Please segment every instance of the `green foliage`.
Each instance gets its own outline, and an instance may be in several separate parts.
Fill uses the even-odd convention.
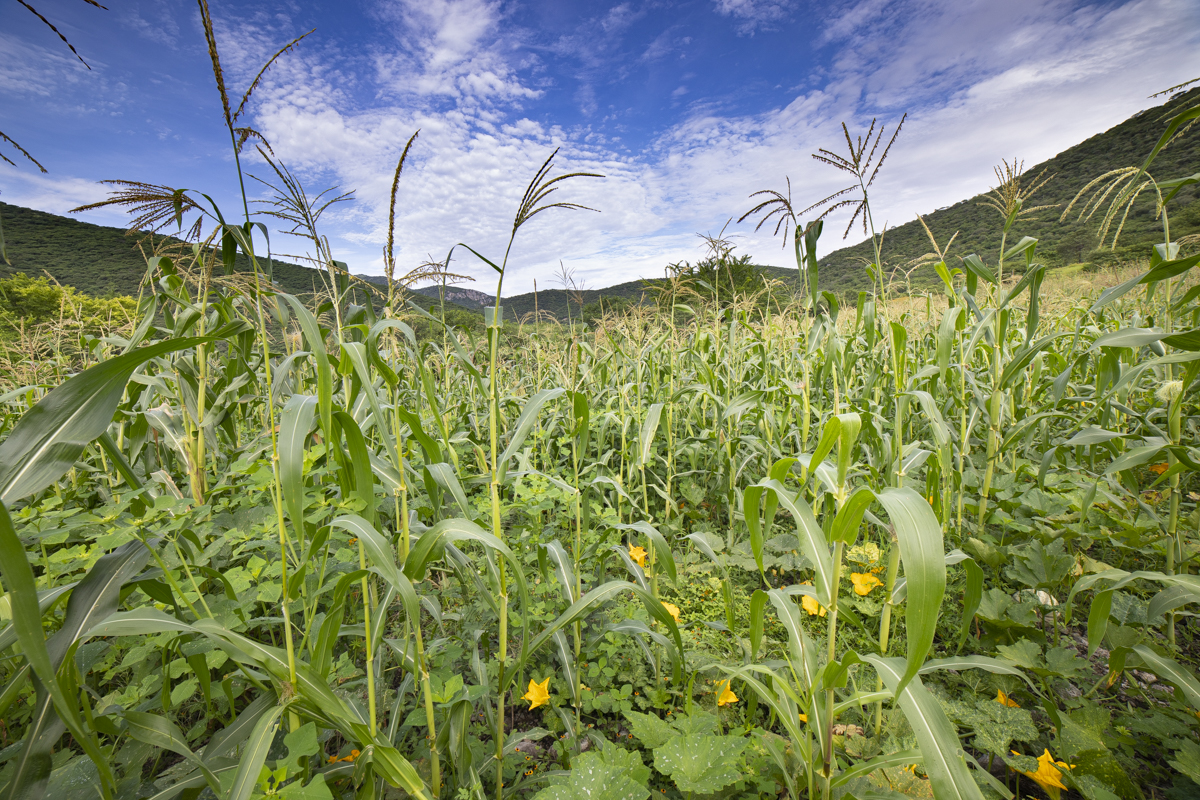
[[[610,745],[599,751],[586,752],[574,760],[570,771],[566,776],[551,778],[551,785],[534,795],[534,800],[643,800],[651,795],[646,785],[650,775],[639,754]]]
[[[31,277],[21,272],[10,278],[0,279],[0,334],[9,335],[21,327],[32,328],[39,326],[67,328],[93,334],[128,327],[136,317],[137,303],[128,297],[97,298],[80,292],[71,287],[52,283],[45,277]]]

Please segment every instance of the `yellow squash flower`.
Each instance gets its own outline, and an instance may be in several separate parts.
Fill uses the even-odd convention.
[[[866,596],[875,588],[884,584],[876,575],[869,573],[852,573],[851,578],[855,593],[861,596]]]
[[[822,617],[826,616],[827,610],[819,605],[816,599],[807,595],[803,595],[801,601],[802,608],[810,615],[818,615]],[[807,580],[801,585],[811,585]]]
[[[548,677],[539,684],[531,678],[529,682],[527,694],[523,695],[521,699],[530,701],[530,710],[531,710],[547,703],[549,699],[548,685],[551,678]]]
[[[647,554],[646,550],[644,548],[630,544],[628,554],[632,560],[636,562],[640,567],[645,568],[645,561]]]
[[[664,602],[662,604],[665,609],[673,618],[677,625],[680,621],[680,609],[673,604]]]
[[[733,693],[730,687],[730,680],[720,682],[719,687],[718,706],[724,706],[728,704],[738,702],[739,698]]]
[[[996,701],[1002,705],[1013,708],[1022,708],[1019,704],[1013,700],[1001,690],[998,690]]]
[[[1075,765],[1069,765],[1064,762],[1054,760],[1048,749],[1044,749],[1043,755],[1038,757],[1039,766],[1036,772],[1020,771],[1025,775],[1035,781],[1047,794],[1053,800],[1059,800],[1060,792],[1067,788],[1061,781],[1062,772],[1058,768],[1066,770],[1072,769]],[[1015,755],[1022,755],[1014,751],[1010,751]]]

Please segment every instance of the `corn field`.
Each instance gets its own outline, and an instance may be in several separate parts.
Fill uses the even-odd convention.
[[[1200,788],[1200,685],[1194,639],[1200,545],[1200,434],[1196,382],[1200,367],[1200,257],[1168,237],[1117,278],[1056,282],[1020,229],[1026,205],[1017,171],[995,193],[1001,251],[952,259],[933,241],[936,284],[922,296],[890,301],[883,268],[873,292],[842,298],[820,289],[817,248],[822,223],[803,223],[787,195],[767,191],[759,222],[781,222],[805,290],[729,296],[681,278],[661,285],[657,302],[588,326],[504,318],[501,292],[508,261],[458,244],[428,278],[467,260],[496,270],[496,300],[478,337],[405,303],[388,240],[388,296],[363,304],[317,230],[322,204],[264,152],[279,182],[272,213],[306,235],[329,278],[325,297],[290,297],[272,285],[268,228],[247,215],[241,225],[177,190],[117,198],[140,209],[139,226],[197,215],[195,247],[151,256],[135,323],[81,343],[78,359],[33,366],[0,394],[0,780],[4,798],[423,798],[843,798],[934,797],[938,800],[1193,797]],[[585,206],[588,174],[554,174],[552,157],[534,177],[514,216],[513,231]],[[867,189],[880,165],[847,135],[849,154],[824,159],[859,181],[856,216],[872,227]],[[1165,222],[1172,188],[1188,180],[1154,184]],[[248,139],[224,103],[235,154]],[[1171,120],[1164,143],[1200,109]]]

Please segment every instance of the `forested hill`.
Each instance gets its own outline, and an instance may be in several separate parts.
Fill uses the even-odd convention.
[[[0,222],[10,266],[0,259],[0,278],[8,278],[19,272],[34,277],[49,275],[57,282],[96,297],[115,295],[137,296],[146,268],[145,261],[137,246],[138,238],[122,229],[91,224],[70,218],[0,202]],[[288,293],[303,296],[324,289],[323,275],[313,268],[273,259],[272,273],[275,284]],[[431,308],[434,302],[422,297],[413,297],[423,308]],[[239,253],[237,269],[247,269],[247,260]]]
[[[1123,167],[1140,167],[1174,114],[1200,102],[1200,88],[1179,95],[1160,106],[1142,112],[1040,164],[1025,167],[1029,180],[1044,172],[1053,178],[1031,198],[1029,206],[1054,205],[1018,225],[1017,236],[1029,235],[1038,239],[1037,256],[1050,267],[1083,262],[1108,263],[1146,257],[1146,243],[1162,241],[1162,220],[1155,220],[1155,203],[1151,192],[1145,192],[1134,206],[1115,251],[1108,251],[1111,238],[1099,252],[1096,233],[1102,210],[1089,222],[1078,222],[1078,206],[1063,223],[1059,217],[1080,190],[1103,173]],[[1000,245],[1001,223],[998,211],[980,205],[986,198],[986,186],[982,194],[924,215],[925,221],[942,246],[957,232],[949,263],[956,266],[959,257],[977,253],[992,266]],[[870,241],[833,251],[820,260],[822,286],[837,291],[869,288],[870,281],[862,265],[874,259]],[[1159,153],[1149,172],[1160,181],[1200,172],[1200,125],[1177,138]],[[932,250],[928,237],[916,219],[888,229],[884,241],[884,264],[890,269],[901,268]],[[1200,231],[1200,208],[1195,187],[1184,189],[1169,205],[1172,239]],[[837,247],[845,227],[827,226],[821,241],[822,250]],[[937,280],[931,267],[923,267],[913,277],[923,283]],[[903,132],[896,146],[898,154],[904,145]]]

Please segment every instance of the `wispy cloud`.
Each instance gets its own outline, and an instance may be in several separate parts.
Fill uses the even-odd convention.
[[[717,13],[737,19],[740,33],[752,35],[759,29],[771,29],[790,16],[795,6],[794,0],[713,0]]]

